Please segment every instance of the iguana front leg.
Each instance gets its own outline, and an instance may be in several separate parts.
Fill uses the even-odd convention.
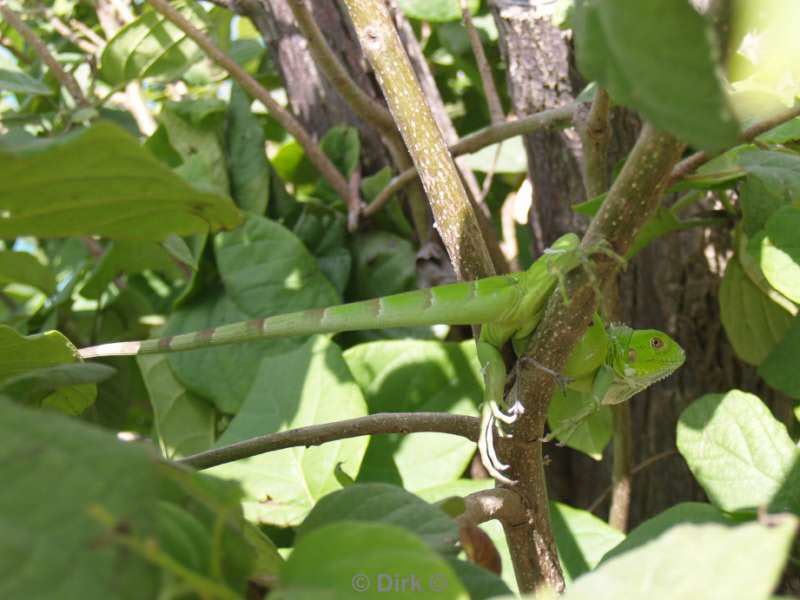
[[[505,408],[504,393],[506,374],[506,367],[499,349],[488,341],[489,333],[485,326],[477,345],[477,355],[482,368],[485,386],[478,446],[482,462],[491,475],[496,479],[505,483],[511,484],[515,482],[501,473],[510,466],[500,461],[497,456],[494,445],[495,435],[498,420],[508,424],[514,423],[518,415],[502,412]]]

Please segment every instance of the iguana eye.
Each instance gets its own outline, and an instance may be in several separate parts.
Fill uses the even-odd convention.
[[[661,338],[657,337],[653,337],[652,339],[651,337],[651,347],[656,350],[658,350],[662,348],[664,344],[663,340]]]
[[[627,362],[632,363],[636,361],[636,350],[632,348],[628,348],[628,357]]]

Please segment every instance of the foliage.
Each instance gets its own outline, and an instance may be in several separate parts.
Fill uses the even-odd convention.
[[[517,591],[505,536],[497,521],[481,525],[504,563],[502,577],[466,560],[459,525],[445,502],[487,489],[489,481],[464,478],[476,445],[460,436],[422,433],[351,437],[312,447],[292,447],[217,466],[204,475],[169,461],[262,435],[378,413],[431,411],[475,417],[482,394],[482,378],[472,341],[461,341],[464,331],[416,328],[262,341],[98,364],[81,362],[75,347],[206,329],[221,324],[396,293],[448,278],[447,268],[418,273],[415,224],[396,198],[358,231],[348,231],[347,206],[313,168],[302,147],[188,38],[146,3],[131,3],[132,19],[116,32],[105,31],[90,4],[68,0],[41,4],[49,19],[38,19],[21,3],[10,2],[91,100],[82,107],[14,28],[4,22],[0,55],[0,430],[2,434],[0,513],[0,598],[243,598],[270,590],[269,598],[365,598],[364,589],[402,590],[421,598],[490,598]],[[734,350],[771,387],[800,402],[800,117],[787,121],[747,143],[739,143],[740,125],[764,116],[763,106],[793,100],[798,90],[775,90],[758,68],[770,66],[772,54],[745,53],[745,36],[760,36],[773,49],[780,25],[743,11],[734,29],[727,65],[710,42],[709,23],[682,0],[608,2],[583,0],[570,7],[564,25],[573,27],[579,68],[613,98],[697,149],[725,151],[670,187],[681,199],[659,209],[639,234],[629,258],[661,236],[696,227],[715,227],[731,241],[719,290],[721,323]],[[623,535],[583,509],[552,503],[551,521],[568,587],[565,598],[769,598],[785,569],[800,513],[800,456],[791,435],[756,395],[730,389],[693,399],[676,426],[677,447],[709,501],[678,504]],[[397,3],[425,34],[425,53],[461,136],[490,124],[457,2],[407,2]],[[175,6],[278,97],[283,93],[275,68],[250,22],[223,9],[185,0]],[[471,156],[472,169],[496,176],[484,200],[499,225],[500,204],[526,178],[516,138]],[[346,177],[354,175],[363,152],[357,129],[341,125],[329,130],[318,145]],[[577,430],[569,446],[599,459],[613,434],[607,408]],[[498,33],[486,7],[469,3],[500,82]],[[117,95],[133,81],[156,123],[146,134]],[[372,200],[390,181],[386,169],[361,178],[361,197]],[[551,421],[578,410],[569,390],[551,403]],[[602,209],[602,196],[573,207],[588,216]],[[54,21],[71,22],[72,40],[53,29]],[[697,216],[709,197],[716,201],[712,218]],[[767,100],[753,104],[754,88]]]

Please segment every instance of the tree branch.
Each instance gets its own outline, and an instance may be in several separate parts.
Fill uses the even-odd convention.
[[[521,496],[509,488],[494,488],[473,493],[464,497],[465,507],[464,512],[458,516],[458,520],[472,525],[476,525],[495,519],[517,525],[526,522],[527,514]]]
[[[437,432],[461,436],[473,441],[478,440],[479,420],[475,417],[438,413],[423,412],[419,413],[380,413],[363,417],[304,427],[260,436],[226,446],[205,451],[176,461],[178,463],[198,469],[204,469],[264,453],[292,447],[318,445],[332,441],[366,435],[390,433]]]
[[[437,229],[446,247],[455,271],[460,279],[469,280],[493,274],[494,268],[475,215],[459,176],[431,110],[416,78],[385,3],[380,0],[344,0],[365,55],[372,66],[390,109],[419,173],[434,215]]]
[[[165,0],[147,0],[155,9],[193,40],[208,56],[224,69],[254,98],[258,99],[284,128],[295,138],[304,150],[309,159],[326,181],[346,202],[348,206],[352,204],[350,185],[295,118],[274,100],[269,93],[246,71],[213,44],[207,36],[196,28]]]

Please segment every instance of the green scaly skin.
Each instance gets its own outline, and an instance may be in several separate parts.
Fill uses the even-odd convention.
[[[544,443],[558,436],[563,443],[579,424],[601,406],[618,404],[628,400],[654,383],[669,376],[685,362],[685,353],[679,344],[662,332],[650,329],[634,330],[624,325],[609,325],[607,329],[608,339],[608,350],[602,365],[593,372],[576,374],[567,386],[584,393],[586,405],[583,411],[573,417],[543,438]],[[574,351],[569,360],[576,358]]]
[[[518,347],[524,347],[528,338],[542,318],[546,302],[561,278],[584,261],[577,236],[568,234],[559,239],[525,272],[491,277],[470,282],[452,284],[353,303],[280,315],[225,325],[208,330],[149,340],[113,343],[81,349],[80,356],[85,359],[108,356],[175,352],[260,339],[371,329],[439,324],[462,325],[483,325],[477,347],[485,382],[484,405],[479,446],[482,459],[489,472],[499,480],[511,483],[500,471],[506,468],[496,457],[492,442],[497,422],[512,423],[520,412],[520,406],[516,404],[509,409],[504,402],[506,369],[499,349],[510,340]],[[574,360],[581,370],[589,372],[597,370],[606,354],[579,350]]]

